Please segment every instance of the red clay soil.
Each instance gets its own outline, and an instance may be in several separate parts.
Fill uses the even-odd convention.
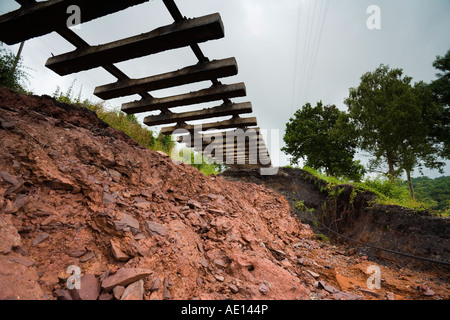
[[[173,163],[168,156],[143,148],[122,133],[111,128],[86,109],[59,103],[49,97],[25,96],[0,87],[0,299],[279,299],[450,299],[447,274],[434,270],[427,271],[381,266],[381,289],[368,289],[366,283],[368,278],[367,267],[374,264],[355,252],[318,241],[309,227],[291,214],[289,203],[280,193],[252,183],[226,181],[223,177],[206,176],[190,166]],[[67,267],[75,265],[81,269],[81,290],[67,289]]]

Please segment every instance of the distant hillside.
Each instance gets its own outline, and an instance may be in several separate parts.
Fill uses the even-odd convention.
[[[414,178],[412,179],[417,199],[424,201],[429,202],[432,208],[436,210],[444,211],[450,209],[450,176],[435,178],[437,179],[432,179],[426,176],[424,177]]]

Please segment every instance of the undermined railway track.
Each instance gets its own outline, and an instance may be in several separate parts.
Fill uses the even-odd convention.
[[[160,110],[160,114],[148,116],[144,119],[144,124],[151,127],[162,125],[161,134],[177,136],[178,142],[182,142],[218,162],[233,167],[246,167],[267,168],[272,166],[270,155],[255,117],[240,117],[244,114],[250,114],[254,111],[251,102],[233,103],[230,99],[247,96],[245,83],[223,84],[219,79],[237,75],[238,71],[237,61],[234,57],[217,60],[209,60],[199,47],[199,43],[220,39],[225,36],[223,21],[218,13],[189,19],[184,17],[173,0],[162,0],[175,22],[131,37],[97,45],[91,45],[84,40],[68,26],[68,8],[76,6],[81,13],[80,24],[147,2],[149,0],[98,0],[94,1],[80,0],[51,0],[40,2],[33,0],[15,0],[21,5],[19,9],[0,16],[0,41],[12,45],[55,32],[77,48],[73,51],[50,57],[44,65],[59,75],[63,76],[100,67],[115,77],[118,81],[95,88],[94,93],[97,97],[106,100],[138,94],[142,100],[124,103],[120,109],[127,114],[134,114]],[[190,47],[198,60],[197,64],[173,71],[138,79],[131,79],[114,64],[175,49]],[[152,91],[195,83],[201,81],[211,81],[211,87],[196,91],[168,97],[153,97]],[[176,113],[170,109],[195,105],[215,101],[221,101],[220,106]],[[227,117],[228,119],[194,125],[190,121],[205,120]]]

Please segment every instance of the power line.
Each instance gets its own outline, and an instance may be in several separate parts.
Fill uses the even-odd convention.
[[[305,71],[306,81],[304,89],[305,91],[305,99],[308,100],[309,94],[309,88],[311,84],[312,78],[312,66],[315,61],[315,54],[318,36],[319,32],[319,28],[321,23],[322,17],[322,10],[323,0],[320,0],[320,2],[318,10],[319,13],[317,22],[313,27],[313,35],[310,40],[312,39],[312,47],[311,56],[309,57],[308,64],[306,67]],[[313,23],[316,22],[315,16],[316,12],[315,10],[314,12],[314,16]],[[316,4],[319,0],[318,0],[314,2]]]
[[[307,42],[308,38],[309,30],[311,26],[310,22],[311,12],[311,6],[310,2],[305,2],[308,3],[307,15],[306,24],[306,32],[304,38],[303,48],[303,52],[300,71],[300,85],[298,89],[299,91],[299,98],[301,104],[302,102],[302,91],[304,83],[305,73],[305,69],[307,57]]]
[[[294,108],[307,102],[313,78],[319,50],[322,38],[324,28],[327,17],[330,0],[316,0],[312,4],[310,0],[305,2],[300,1],[299,8],[297,26],[297,34],[295,54],[294,85],[292,107],[292,115],[294,112]],[[299,56],[300,35],[302,35],[303,44],[302,57]],[[302,27],[305,27],[305,32],[301,32]],[[302,21],[305,21],[306,25],[302,26]],[[302,13],[304,13],[304,20],[302,20]],[[299,63],[300,58],[300,68]]]
[[[307,52],[308,54],[305,61],[304,75],[305,83],[303,84],[304,92],[304,100],[307,100],[308,98],[306,90],[309,84],[308,81],[310,77],[308,73],[308,62],[312,61],[313,57],[313,50],[311,50],[311,41],[313,37],[314,32],[318,29],[315,27],[316,17],[316,7],[317,1],[312,1],[314,2],[313,13],[312,17],[311,26],[309,30],[309,34],[307,48]],[[314,46],[314,42],[313,40],[313,44]],[[304,101],[307,102],[309,101]]]
[[[97,85],[98,87],[98,81],[96,81],[93,77],[88,74],[83,74],[85,75],[79,75],[76,77],[84,78],[83,81],[87,83],[91,86],[95,88]],[[38,44],[33,42],[34,41],[30,41],[31,46],[36,50],[40,51],[42,54],[46,59],[50,56],[49,52],[45,52],[45,50],[41,48]],[[52,52],[51,50],[53,50],[53,52],[56,52],[55,48],[46,41],[45,41],[42,37],[37,40],[41,43],[46,47],[50,49],[50,53]]]
[[[300,30],[301,24],[301,18],[302,8],[301,4],[302,2],[303,1],[299,0],[297,14],[297,25],[296,34],[295,49],[294,58],[295,56],[294,71],[293,84],[292,99],[291,114],[294,114],[295,110],[296,107],[297,109],[296,102],[297,104],[296,94],[298,86],[299,74],[298,76],[299,49]]]
[[[318,37],[316,37],[316,40],[315,45],[313,51],[313,60],[312,60],[310,65],[310,69],[308,73],[309,75],[309,79],[308,84],[306,88],[306,96],[310,95],[309,94],[310,88],[314,74],[314,72],[317,60],[318,53],[320,46],[321,41],[326,20],[328,11],[329,1],[330,0],[321,0],[323,5],[323,1],[327,1],[323,13],[322,12],[322,8],[321,6],[320,12],[320,16],[318,32]]]

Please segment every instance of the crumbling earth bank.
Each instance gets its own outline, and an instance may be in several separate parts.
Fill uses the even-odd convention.
[[[206,177],[190,166],[175,164],[165,155],[142,148],[126,136],[103,123],[93,113],[82,108],[61,104],[48,97],[23,96],[0,88],[0,225],[1,229],[0,280],[0,299],[70,299],[74,298],[175,299],[263,299],[309,299],[308,287],[296,274],[296,243],[306,240],[311,234],[310,229],[291,216],[287,201],[270,190],[253,184],[228,182],[218,177]],[[81,269],[81,290],[68,290],[66,284],[68,276],[67,266],[76,265]],[[120,280],[113,281],[119,273]]]
[[[24,96],[0,87],[0,299],[121,299],[125,300],[178,299],[449,299],[448,279],[439,274],[419,272],[402,268],[382,266],[382,289],[367,290],[367,267],[375,263],[357,255],[353,249],[345,250],[313,239],[312,231],[291,214],[288,201],[280,194],[257,184],[227,181],[221,177],[206,177],[190,166],[174,164],[167,156],[141,147],[124,134],[111,128],[86,109],[59,103],[48,97]],[[68,289],[67,282],[75,285],[74,289]]]

